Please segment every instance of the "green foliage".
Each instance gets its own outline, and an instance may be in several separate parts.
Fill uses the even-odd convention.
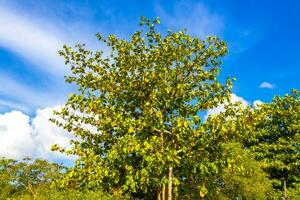
[[[77,137],[71,141],[71,149],[66,149],[54,144],[52,150],[79,157],[74,167],[68,168],[39,159],[33,160],[26,158],[20,161],[0,158],[0,199],[71,199],[162,199],[167,195],[173,194],[176,198],[189,200],[198,199],[299,199],[300,195],[300,92],[295,90],[283,97],[275,96],[272,102],[263,104],[256,108],[249,106],[243,106],[239,103],[225,105],[225,111],[215,116],[209,116],[205,122],[200,119],[198,114],[230,100],[232,81],[229,77],[224,84],[218,80],[222,58],[227,52],[227,44],[218,38],[209,36],[204,40],[189,35],[184,31],[174,32],[169,30],[164,36],[155,30],[160,22],[157,18],[153,21],[141,18],[141,30],[137,31],[127,40],[110,35],[106,38],[97,33],[98,40],[109,48],[110,54],[105,57],[103,51],[89,51],[82,43],[73,48],[66,46],[59,52],[71,69],[72,74],[66,77],[66,82],[77,85],[78,91],[70,95],[64,107],[55,113],[58,117],[51,120]]]
[[[230,143],[229,146],[231,156],[228,162],[229,162],[228,168],[226,169],[222,175],[222,179],[223,183],[221,187],[221,193],[219,196],[220,199],[252,199],[263,200],[268,199],[273,192],[273,190],[271,182],[268,178],[268,174],[263,171],[261,167],[262,163],[255,160],[249,150],[243,149],[241,144],[237,143]]]
[[[0,199],[4,199],[10,197],[16,196],[22,193],[29,193],[34,195],[34,191],[36,187],[45,186],[50,186],[51,181],[58,178],[61,174],[62,167],[56,164],[52,164],[44,160],[37,159],[32,161],[30,158],[26,158],[21,161],[17,161],[10,159],[0,158],[0,185],[1,183],[0,192]]]
[[[12,184],[11,183],[12,178],[11,171],[10,169],[9,171],[10,166],[15,162],[14,160],[1,158],[0,161],[0,199],[5,199],[9,197],[9,195],[13,194],[14,190],[14,188]]]
[[[130,40],[120,39],[113,35],[104,38],[97,33],[98,40],[105,44],[111,51],[109,57],[104,57],[102,51],[93,51],[86,50],[85,45],[77,44],[75,50],[67,46],[59,53],[65,58],[65,63],[71,66],[72,74],[66,78],[67,83],[75,83],[78,87],[78,92],[70,96],[64,108],[56,113],[63,120],[51,120],[75,135],[78,139],[71,141],[72,149],[64,149],[54,144],[53,150],[78,156],[75,167],[68,170],[63,180],[58,182],[58,186],[79,189],[90,189],[95,190],[102,187],[111,192],[118,193],[122,192],[130,193],[135,197],[153,198],[157,194],[163,192],[161,188],[171,180],[167,177],[169,169],[173,169],[172,175],[173,193],[182,196],[188,196],[192,198],[206,195],[214,190],[214,184],[210,184],[210,178],[222,172],[226,165],[226,156],[224,152],[224,143],[229,136],[224,133],[221,122],[215,119],[211,119],[206,122],[200,120],[198,113],[204,111],[224,102],[229,96],[232,83],[230,78],[224,85],[217,80],[220,69],[221,59],[227,52],[227,45],[217,37],[208,37],[204,40],[192,37],[184,31],[175,32],[169,31],[164,37],[155,30],[158,19],[152,22],[142,17],[141,24],[143,29],[131,35]]]
[[[283,97],[275,96],[272,102],[263,104],[256,108],[250,106],[246,107],[239,104],[231,104],[225,107],[225,112],[209,118],[218,119],[222,124],[224,131],[231,134],[232,138],[228,141],[241,142],[243,151],[237,151],[232,159],[235,167],[239,163],[243,164],[245,170],[247,165],[253,166],[255,176],[240,176],[240,174],[231,174],[223,173],[223,179],[225,186],[222,190],[230,190],[227,194],[237,195],[248,200],[250,196],[258,196],[254,199],[280,199],[285,197],[289,199],[298,199],[299,195],[300,161],[300,139],[299,135],[300,127],[300,92],[294,89],[291,94],[288,94]],[[273,189],[269,191],[270,182]],[[284,182],[286,182],[286,189],[284,189]],[[267,174],[268,179],[264,178],[265,174]],[[226,180],[230,184],[226,186]],[[236,148],[230,149],[229,152]],[[229,197],[234,199],[234,196]],[[247,157],[251,158],[250,161]],[[262,181],[260,184],[258,181]]]
[[[278,198],[284,197],[284,182],[286,182],[286,193],[291,196],[297,196],[299,190],[300,172],[300,92],[294,89],[291,94],[288,94],[283,97],[277,96],[273,98],[272,102],[260,105],[258,108],[249,107],[244,109],[235,109],[236,116],[227,121],[227,126],[231,127],[231,131],[235,132],[236,136],[243,144],[244,148],[251,152],[255,159],[260,162],[260,166],[267,174],[276,192],[271,195]],[[226,112],[229,112],[229,108]]]
[[[113,196],[105,193],[100,190],[96,192],[90,191],[63,190],[53,187],[53,181],[60,178],[65,168],[59,165],[50,163],[44,160],[36,159],[38,160],[31,160],[30,158],[26,158],[21,161],[17,161],[10,159],[0,158],[0,200],[9,199],[18,199],[23,200],[30,199],[42,200],[46,199],[53,200],[63,200],[68,199],[72,200],[91,199],[101,199],[105,200],[120,199],[127,199],[118,195]]]
[[[57,125],[67,130],[77,138],[70,141],[72,146],[69,150],[54,144],[52,150],[79,157],[74,166],[61,173],[63,168],[41,160],[26,160],[19,162],[7,159],[0,160],[0,199],[12,198],[19,199],[124,199],[124,194],[137,199],[160,199],[167,195],[166,189],[169,185],[168,195],[172,194],[181,199],[299,199],[300,193],[300,134],[300,92],[293,89],[292,94],[282,97],[276,96],[271,103],[261,105],[257,108],[242,106],[238,103],[225,106],[225,112],[202,121],[198,114],[225,102],[230,98],[232,80],[228,78],[225,84],[217,80],[222,62],[221,58],[227,54],[227,45],[218,38],[209,36],[204,40],[190,36],[184,31],[174,32],[169,30],[164,36],[156,31],[156,25],[160,23],[158,19],[151,21],[142,17],[141,30],[137,31],[127,40],[110,35],[106,38],[97,33],[98,40],[109,48],[110,54],[105,58],[103,51],[90,51],[82,44],[76,45],[75,49],[66,46],[59,52],[65,59],[65,63],[70,66],[72,74],[66,77],[66,82],[77,85],[78,91],[70,95],[63,109],[55,112],[58,118],[52,119]],[[286,189],[282,186],[284,182],[288,183]]]
[[[253,122],[253,132],[252,137],[244,138],[245,146],[249,148],[255,155],[257,160],[264,162],[264,167],[263,167],[273,181],[274,188],[278,189],[282,189],[282,183],[285,179],[288,187],[295,187],[300,181],[300,105],[300,95],[299,91],[293,90],[291,94],[283,97],[276,96],[271,103],[262,105],[250,113],[247,117],[251,117]]]
[[[31,199],[40,200],[91,200],[125,200],[129,198],[123,198],[113,197],[112,195],[106,194],[100,191],[95,192],[91,191],[87,191],[69,190],[63,190],[51,189],[43,187],[42,188],[38,188],[34,190],[35,194],[34,195],[27,193],[16,196],[17,197],[9,198],[12,200],[33,200]]]

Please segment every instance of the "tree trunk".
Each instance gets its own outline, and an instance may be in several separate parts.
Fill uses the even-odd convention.
[[[161,200],[162,191],[159,191],[157,194],[157,200]]]
[[[164,136],[162,131],[160,132],[161,140],[162,140],[160,148],[161,148],[162,154],[164,154]],[[162,188],[162,193],[161,191],[162,195],[161,193],[162,197],[162,200],[165,200],[166,192],[165,183],[163,183]],[[164,179],[166,177],[163,177],[163,181]]]
[[[169,168],[168,186],[168,200],[172,200],[172,182],[173,168],[171,165]]]
[[[162,190],[162,200],[165,200],[165,195],[166,191],[165,187],[165,183],[163,183]]]
[[[286,184],[286,180],[284,178],[284,195],[283,199],[286,200],[287,198],[287,191]]]

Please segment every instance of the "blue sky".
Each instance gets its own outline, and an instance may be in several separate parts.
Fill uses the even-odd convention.
[[[89,1],[61,1],[57,0],[29,1],[18,0],[8,1],[2,0],[0,4],[1,19],[0,42],[0,112],[19,109],[27,113],[34,113],[37,108],[62,104],[71,88],[64,83],[62,76],[68,72],[61,59],[57,56],[56,51],[65,43],[73,45],[77,42],[87,43],[91,49],[100,49],[94,35],[98,32],[105,34],[113,33],[125,38],[136,30],[141,15],[151,18],[159,16],[162,22],[161,30],[171,29],[178,30],[186,27],[192,35],[203,37],[207,35],[218,35],[228,43],[230,53],[224,60],[223,70],[221,74],[221,79],[229,75],[237,78],[233,92],[250,102],[258,99],[269,102],[274,94],[283,94],[289,92],[293,88],[299,88],[300,79],[298,77],[300,73],[299,49],[300,19],[299,21],[300,1],[240,1],[236,0],[216,1]],[[262,89],[258,86],[264,82],[269,82],[268,87]]]
[[[23,114],[32,130],[32,122],[42,113],[49,112],[48,108],[63,104],[72,88],[64,82],[63,76],[69,72],[56,52],[65,44],[73,45],[77,42],[82,42],[87,44],[89,48],[95,50],[105,48],[96,41],[95,33],[99,32],[105,35],[112,33],[124,38],[133,33],[138,27],[139,20],[141,15],[151,18],[160,17],[162,23],[159,30],[164,31],[168,29],[178,30],[186,27],[190,34],[203,38],[207,35],[217,35],[227,42],[229,47],[229,54],[224,59],[220,78],[224,80],[227,76],[237,77],[233,90],[235,97],[253,103],[256,99],[268,103],[276,93],[282,95],[289,92],[293,88],[300,89],[300,1],[294,0],[279,1],[263,0],[253,0],[249,1],[231,0],[176,1],[166,0],[162,1],[114,0],[99,1],[75,0],[64,1],[60,0],[0,0],[0,118],[19,110],[19,115]],[[1,127],[0,121],[0,132],[8,129]]]

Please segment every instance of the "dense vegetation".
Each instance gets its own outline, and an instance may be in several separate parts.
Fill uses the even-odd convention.
[[[71,68],[72,74],[66,78],[66,82],[78,85],[78,92],[71,94],[63,109],[55,112],[56,116],[52,121],[77,137],[71,141],[72,148],[67,149],[54,145],[53,150],[78,157],[74,167],[64,167],[41,160],[30,160],[16,161],[2,158],[0,165],[0,198],[37,199],[169,199],[300,199],[300,92],[295,90],[283,97],[277,96],[269,103],[262,104],[257,107],[229,103],[233,79],[228,78],[224,84],[218,78],[222,62],[221,58],[227,54],[227,44],[216,37],[209,37],[205,40],[189,36],[185,31],[174,32],[169,30],[165,36],[156,31],[156,25],[160,23],[158,19],[151,21],[142,17],[141,24],[143,29],[134,33],[129,40],[119,39],[112,34],[105,38],[98,33],[99,42],[106,44],[111,51],[109,56],[104,56],[102,51],[91,52],[84,45],[78,44],[74,50],[66,45],[60,53]],[[224,112],[211,116],[204,120],[199,116],[206,111],[222,103],[226,104]]]

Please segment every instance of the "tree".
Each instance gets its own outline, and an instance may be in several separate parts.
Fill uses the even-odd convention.
[[[222,184],[220,187],[221,193],[217,199],[255,199],[260,200],[270,199],[270,195],[273,195],[273,190],[272,185],[267,173],[263,171],[262,167],[263,163],[256,160],[250,151],[242,147],[242,144],[236,142],[228,143],[229,154],[231,155],[229,158],[229,164],[222,174],[221,181],[222,179]]]
[[[10,166],[12,166],[13,165],[15,161],[11,159],[7,159],[1,158],[0,161],[0,199],[5,199],[9,197],[10,195],[14,193],[14,188],[11,184],[11,171],[9,170]]]
[[[123,200],[130,199],[123,196],[120,199],[120,195],[115,197],[102,191],[83,191],[63,189],[54,187],[54,180],[60,179],[60,177],[64,172],[65,168],[60,165],[47,162],[49,161],[39,159],[33,160],[29,158],[24,158],[23,160],[17,161],[12,159],[2,158],[0,160],[0,200],[4,199],[29,200],[33,199],[42,200],[46,199],[53,200],[64,200],[101,199],[102,200],[125,199]]]
[[[273,98],[272,102],[260,105],[258,108],[248,108],[243,111],[234,122],[243,142],[244,148],[249,149],[256,159],[262,163],[262,167],[272,181],[273,186],[279,194],[286,194],[290,191],[299,192],[300,172],[300,96],[300,92],[296,90],[292,90],[291,94],[288,94],[283,97],[277,96]],[[289,194],[290,196],[296,194]]]
[[[158,19],[151,21],[142,17],[141,26],[145,28],[132,34],[129,40],[119,39],[114,35],[110,35],[106,38],[97,33],[98,40],[107,45],[110,50],[110,55],[105,57],[102,51],[91,52],[82,44],[76,45],[76,49],[66,46],[59,52],[65,59],[65,63],[71,67],[72,74],[65,79],[69,83],[76,83],[79,92],[71,94],[63,109],[55,113],[62,119],[51,119],[59,126],[74,134],[78,138],[71,141],[72,149],[67,149],[54,145],[53,150],[78,156],[75,166],[68,171],[65,177],[59,184],[63,187],[97,189],[102,187],[112,192],[120,192],[131,193],[132,197],[154,198],[154,194],[158,199],[172,199],[172,195],[186,196],[192,199],[202,197],[213,191],[213,184],[209,184],[210,178],[221,172],[226,165],[223,144],[229,136],[222,133],[222,124],[212,119],[206,122],[202,122],[198,114],[219,104],[229,99],[232,80],[228,78],[225,84],[220,83],[217,79],[220,69],[221,59],[227,52],[227,45],[217,37],[209,37],[205,40],[189,36],[185,31],[174,32],[169,30],[165,36],[156,31],[156,25],[160,23]]]
[[[0,191],[0,195],[1,199],[7,199],[5,198],[16,196],[23,193],[28,193],[34,197],[36,194],[35,190],[39,187],[46,187],[44,186],[50,187],[52,181],[58,178],[61,174],[62,167],[56,164],[52,164],[47,161],[38,159],[32,160],[29,158],[25,158],[21,161],[17,161],[12,159],[0,158],[0,182],[1,186]]]

